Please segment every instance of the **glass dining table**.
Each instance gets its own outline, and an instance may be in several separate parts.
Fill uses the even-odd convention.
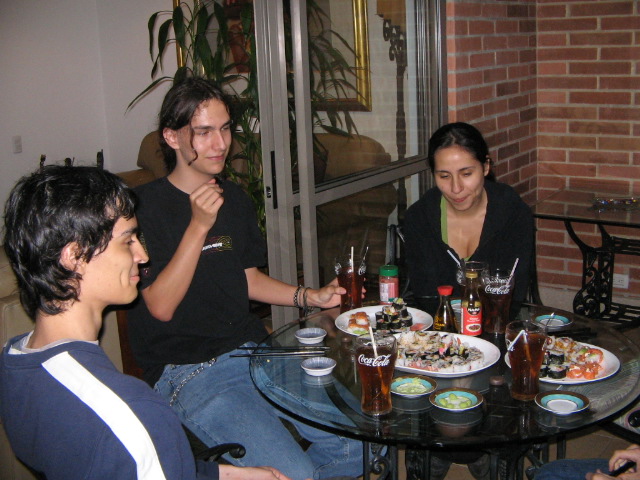
[[[485,400],[476,408],[461,412],[450,412],[433,406],[427,396],[408,398],[392,394],[393,410],[389,415],[377,418],[363,414],[360,408],[360,385],[354,359],[353,342],[354,336],[336,326],[337,308],[319,312],[274,331],[254,353],[268,353],[263,356],[255,355],[251,360],[251,374],[256,386],[268,400],[292,416],[323,429],[363,440],[365,451],[365,480],[373,473],[382,478],[397,479],[398,447],[404,447],[408,478],[428,478],[431,455],[437,452],[473,451],[491,454],[491,479],[521,477],[522,457],[534,447],[547,446],[550,439],[612,418],[640,396],[640,348],[618,331],[594,320],[568,312],[541,306],[525,305],[517,316],[530,319],[554,312],[571,320],[571,325],[565,330],[548,335],[566,336],[605,350],[618,360],[608,378],[580,383],[559,380],[539,382],[541,392],[560,390],[585,395],[590,401],[589,409],[564,416],[552,413],[532,402],[520,402],[512,399],[508,390],[511,381],[510,370],[504,359],[504,335],[482,337],[501,351],[496,362],[467,375],[454,377],[427,375],[435,379],[438,390],[450,387],[464,387],[481,393]],[[320,327],[328,332],[321,345],[329,347],[325,354],[338,362],[331,374],[317,377],[308,375],[301,367],[302,357],[292,355],[282,356],[268,355],[269,347],[282,346],[290,347],[301,346],[294,333],[303,327]],[[395,377],[408,374],[396,369]]]
[[[636,197],[617,197],[609,194],[590,191],[565,189],[556,192],[541,200],[532,206],[532,214],[537,218],[564,222],[566,231],[579,248],[582,255],[582,286],[575,296],[573,306],[575,312],[589,317],[617,323],[622,329],[640,326],[640,306],[616,301],[613,294],[615,256],[640,256],[640,241],[638,234],[640,227],[640,200]],[[600,244],[596,246],[590,244],[589,236],[574,227],[574,223],[596,225],[600,234]],[[624,227],[627,231],[627,235],[612,235],[606,229],[610,227]]]

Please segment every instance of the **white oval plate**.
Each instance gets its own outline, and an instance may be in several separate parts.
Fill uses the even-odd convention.
[[[496,363],[500,358],[500,350],[493,344],[485,340],[476,337],[456,334],[451,334],[461,339],[461,342],[465,343],[470,347],[478,348],[484,354],[484,362],[482,367],[473,370],[462,372],[437,372],[415,367],[401,366],[396,366],[395,369],[397,370],[426,375],[438,378],[456,378],[468,376],[483,370]]]
[[[584,346],[596,348],[602,351],[604,355],[603,369],[597,377],[593,379],[586,379],[582,378],[572,379],[568,378],[560,379],[554,379],[547,377],[539,378],[540,382],[555,384],[569,385],[587,383],[588,383],[602,380],[616,374],[620,367],[620,361],[614,354],[602,348],[595,345],[579,342]],[[508,352],[504,357],[506,365],[511,368]]]
[[[537,394],[535,398],[535,403],[543,409],[558,415],[568,415],[580,412],[588,408],[590,403],[589,399],[583,395],[567,391],[551,391]]]
[[[381,304],[377,306],[369,306],[351,310],[343,313],[338,316],[335,321],[336,327],[347,334],[356,336],[365,333],[364,328],[362,333],[355,333],[348,330],[350,316],[357,312],[365,312],[369,316],[370,322],[375,319],[375,313],[381,311],[383,307]],[[415,324],[424,324],[423,329],[429,329],[433,324],[433,319],[431,315],[423,311],[411,307],[407,307],[408,312],[412,315],[414,325]]]

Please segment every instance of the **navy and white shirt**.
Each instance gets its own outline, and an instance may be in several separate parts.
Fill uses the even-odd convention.
[[[174,480],[202,478],[218,479],[218,464],[198,462],[203,476],[196,476],[196,464],[179,420],[162,397],[155,393],[143,381],[120,373],[96,342],[62,341],[35,351],[26,347],[30,334],[25,334],[8,341],[0,358],[0,418],[16,456],[36,471],[44,473],[49,480],[98,479],[121,479]]]

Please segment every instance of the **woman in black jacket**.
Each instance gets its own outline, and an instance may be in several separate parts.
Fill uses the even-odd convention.
[[[496,182],[492,179],[491,162],[487,145],[481,133],[473,126],[460,122],[445,125],[437,130],[429,140],[428,159],[436,185],[406,211],[405,221],[406,253],[412,290],[420,306],[433,315],[438,306],[437,285],[454,285],[454,297],[462,294],[456,278],[458,266],[453,257],[470,261],[484,261],[492,268],[511,269],[518,258],[513,304],[517,309],[525,298],[528,286],[533,248],[533,219],[530,209],[510,186]]]

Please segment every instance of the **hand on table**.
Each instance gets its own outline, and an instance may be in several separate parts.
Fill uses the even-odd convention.
[[[627,449],[615,451],[609,461],[609,470],[613,471],[629,461],[640,465],[640,446],[636,445],[630,445]],[[617,478],[624,480],[640,480],[640,472],[637,466],[624,473],[620,474]],[[602,480],[615,478],[597,471],[596,473],[589,473],[585,476],[587,480]]]
[[[330,283],[320,289],[309,289],[307,293],[307,302],[309,306],[324,308],[331,308],[340,305],[340,296],[347,293],[345,288],[339,286],[337,278],[334,278]],[[362,291],[362,298],[364,298],[366,290],[363,286]]]

